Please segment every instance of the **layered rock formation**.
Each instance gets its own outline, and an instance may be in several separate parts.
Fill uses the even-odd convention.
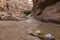
[[[55,4],[51,6],[45,8],[40,17],[42,21],[54,22],[55,23],[60,23],[60,1]]]
[[[59,3],[60,0],[33,0],[33,7],[32,14],[34,17],[35,18],[36,18],[42,21],[51,22],[58,23],[59,22],[60,24],[60,15],[59,17],[60,11],[60,1]]]
[[[8,16],[11,16],[17,18],[17,17],[20,18],[20,17],[25,17],[25,14],[23,14],[23,12],[24,10],[29,10],[30,8],[28,4],[28,0],[0,0],[0,17],[5,16],[8,17]],[[5,19],[5,17],[3,19]],[[10,17],[9,18],[10,18]]]
[[[8,13],[9,14],[13,14],[15,16],[19,16],[23,15],[22,12],[23,14],[23,10],[28,10],[29,6],[28,5],[28,1],[26,0],[8,0],[6,6],[8,7],[5,9],[9,10]]]

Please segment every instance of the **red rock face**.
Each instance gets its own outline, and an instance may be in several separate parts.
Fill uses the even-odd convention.
[[[60,23],[59,19],[60,21],[60,2],[57,1],[60,1],[60,0],[33,0],[33,4],[34,4],[32,13],[33,17],[38,19],[42,21],[51,22]]]
[[[32,13],[34,16],[42,14],[42,13],[45,8],[46,7],[51,5],[57,2],[58,1],[60,0],[33,0],[33,6]]]
[[[48,22],[60,23],[60,2],[57,2],[57,3],[51,6],[45,8],[43,12],[40,17],[41,17],[41,20]]]

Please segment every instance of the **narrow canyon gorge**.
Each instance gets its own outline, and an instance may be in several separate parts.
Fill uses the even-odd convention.
[[[0,0],[0,40],[60,40],[60,0]],[[48,35],[46,38],[47,33]]]

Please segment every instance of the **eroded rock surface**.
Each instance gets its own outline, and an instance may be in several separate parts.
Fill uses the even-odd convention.
[[[60,1],[55,4],[51,6],[45,8],[40,17],[41,17],[41,20],[44,21],[49,22],[60,23]]]
[[[37,19],[43,21],[49,22],[60,23],[59,19],[60,21],[60,0],[33,0],[33,5],[32,16]]]
[[[0,14],[3,15],[4,15],[5,19],[9,14],[12,18],[13,17],[17,18],[18,16],[18,18],[27,16],[24,14],[23,13],[24,10],[29,10],[30,9],[30,5],[28,5],[28,0],[0,0],[0,9],[1,13]],[[4,14],[2,13],[5,12]],[[13,15],[10,15],[11,14]],[[2,16],[1,15],[1,17],[2,17]]]

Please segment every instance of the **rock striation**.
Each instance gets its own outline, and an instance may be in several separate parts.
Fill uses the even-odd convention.
[[[33,17],[38,19],[42,21],[49,22],[60,23],[59,19],[60,21],[60,15],[59,17],[60,13],[60,0],[33,0],[33,6],[32,15]]]
[[[9,15],[10,15],[17,18],[18,16],[18,18],[23,17],[26,15],[24,14],[23,13],[24,10],[29,10],[30,8],[28,4],[28,0],[0,0],[0,8],[1,14],[0,15],[4,15],[4,16]],[[2,17],[3,16],[1,16],[1,17]],[[3,17],[3,19],[4,19],[4,18]]]

